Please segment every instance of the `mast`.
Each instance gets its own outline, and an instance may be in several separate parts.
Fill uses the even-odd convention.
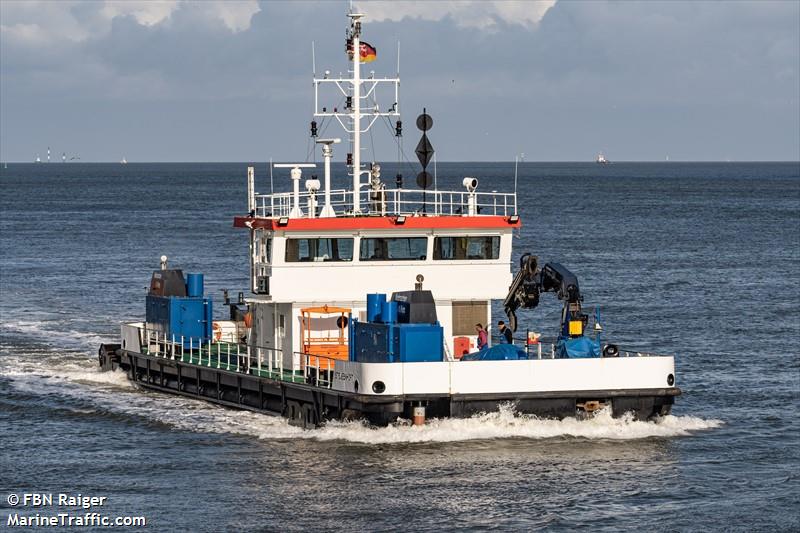
[[[350,13],[351,23],[353,55],[353,71],[352,86],[353,108],[352,121],[353,119],[353,168],[352,172],[353,182],[353,213],[357,215],[360,211],[360,186],[361,164],[360,135],[361,131],[360,122],[360,103],[361,98],[360,89],[361,82],[360,77],[360,63],[361,59],[360,46],[361,19],[364,14],[356,13]]]
[[[330,70],[325,70],[321,78],[314,77],[313,81],[315,93],[314,102],[314,118],[334,119],[350,137],[353,150],[352,159],[353,207],[352,212],[355,216],[361,212],[360,198],[359,194],[361,185],[360,176],[371,171],[361,169],[361,134],[367,132],[379,118],[399,118],[399,76],[392,78],[378,78],[372,73],[363,80],[360,73],[361,53],[361,21],[365,14],[352,12],[347,15],[351,20],[347,38],[347,49],[352,52],[352,76],[348,78],[340,77],[330,77]],[[379,108],[376,89],[379,85],[393,87],[393,102],[384,110]],[[348,103],[342,111],[330,101],[339,95],[345,97]],[[335,88],[331,95],[319,89],[326,86]],[[323,145],[323,152],[331,149],[330,143],[317,142]],[[362,111],[362,99],[369,99],[369,105]],[[312,123],[312,137],[316,136],[314,123]],[[362,127],[362,118],[365,119]]]

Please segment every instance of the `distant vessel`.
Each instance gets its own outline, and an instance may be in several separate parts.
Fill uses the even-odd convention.
[[[125,157],[124,156],[120,162],[122,164],[126,164],[128,163]]]
[[[608,161],[602,153],[600,153],[597,155],[596,162],[599,164],[608,164],[611,162],[609,161]]]
[[[41,159],[37,154],[35,161],[37,163],[41,163]]]
[[[67,161],[65,160],[67,160],[65,152],[62,152],[62,163]]]

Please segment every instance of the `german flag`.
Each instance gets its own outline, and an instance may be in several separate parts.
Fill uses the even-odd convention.
[[[373,61],[377,58],[377,52],[375,48],[371,45],[365,42],[360,42],[360,63],[369,63]]]
[[[360,44],[360,63],[368,63],[374,61],[377,57],[377,52],[375,48],[368,43],[362,41]],[[351,61],[353,58],[353,43],[352,39],[346,39],[346,51],[349,58]]]

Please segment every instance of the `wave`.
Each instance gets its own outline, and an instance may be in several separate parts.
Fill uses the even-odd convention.
[[[713,429],[723,425],[722,420],[706,419],[688,416],[669,415],[652,422],[635,421],[630,415],[613,419],[610,409],[604,409],[588,419],[543,419],[533,416],[516,414],[510,406],[496,412],[477,415],[466,419],[431,419],[423,426],[394,425],[383,428],[371,428],[355,423],[331,423],[315,432],[314,438],[321,440],[338,440],[370,444],[415,443],[520,438],[537,440],[554,438],[573,437],[588,439],[634,440],[655,437],[686,437],[697,431]]]
[[[36,340],[47,346],[60,350],[65,349],[75,349],[95,353],[102,343],[119,342],[109,335],[104,335],[63,328],[63,324],[58,320],[19,320],[3,323],[4,337],[10,331]]]

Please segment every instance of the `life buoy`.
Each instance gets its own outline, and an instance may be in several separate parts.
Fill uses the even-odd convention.
[[[252,316],[251,312],[247,312],[244,316],[244,323],[246,328],[250,328],[252,325]]]
[[[222,334],[222,328],[217,322],[213,322],[212,326],[213,332],[213,336],[216,341],[220,341]]]

